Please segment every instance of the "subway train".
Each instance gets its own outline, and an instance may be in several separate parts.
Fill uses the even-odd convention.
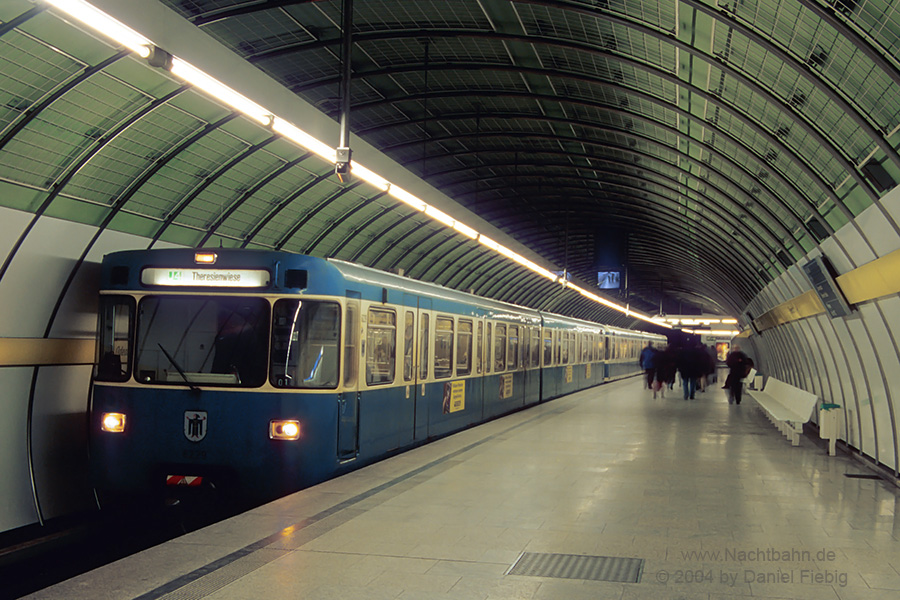
[[[412,447],[531,405],[639,372],[638,354],[647,341],[666,343],[664,336],[611,327],[503,303],[342,261],[274,251],[219,248],[124,251],[105,255],[102,266],[96,369],[92,384],[90,420],[91,477],[101,503],[129,497],[172,498],[204,490],[263,501],[301,489]]]

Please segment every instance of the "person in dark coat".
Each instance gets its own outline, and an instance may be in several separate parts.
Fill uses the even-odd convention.
[[[725,387],[728,388],[729,399],[729,405],[733,402],[739,405],[742,399],[743,379],[746,376],[753,364],[752,360],[741,350],[739,344],[734,344],[733,348],[726,358],[726,365],[729,370]]]
[[[671,389],[671,383],[674,383],[676,372],[676,356],[674,348],[669,344],[665,349],[658,351],[657,355],[654,388],[654,399],[659,394],[665,399],[665,390],[667,386]]]
[[[697,380],[703,373],[706,363],[705,356],[701,356],[700,352],[695,343],[682,349],[679,353],[677,367],[682,379],[684,400],[695,399],[696,386]]]
[[[697,390],[700,392],[705,392],[713,378],[715,370],[715,361],[712,359],[707,346],[700,344],[696,348],[698,362],[702,365],[702,371],[697,383]]]

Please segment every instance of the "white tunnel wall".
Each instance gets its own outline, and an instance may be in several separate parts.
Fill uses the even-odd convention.
[[[849,317],[833,319],[826,315],[795,321],[750,337],[750,347],[760,371],[814,393],[825,402],[839,404],[845,409],[845,428],[841,438],[870,458],[896,471],[898,467],[900,402],[900,297],[895,295],[859,304]],[[900,189],[895,189],[882,200],[882,206],[873,205],[814,251],[807,258],[822,254],[828,258],[840,275],[900,248],[900,236],[891,221],[900,222]],[[746,309],[752,316],[758,317],[778,305],[811,289],[811,285],[801,269],[796,265],[764,289]]]
[[[0,533],[36,523],[40,516],[45,520],[91,509],[95,506],[88,478],[87,416],[91,365],[67,366],[21,366],[0,368],[0,406],[3,410],[0,428]],[[39,219],[12,261],[5,277],[0,282],[0,338],[43,338],[62,288],[96,231],[94,227],[47,217]],[[148,247],[149,240],[108,230],[101,235],[76,273],[51,328],[49,338],[95,338],[99,266],[103,255],[113,251]],[[0,207],[0,250],[5,258],[35,215]],[[30,445],[34,467],[34,482],[30,476],[28,453]],[[29,405],[31,401],[31,424],[29,444]]]

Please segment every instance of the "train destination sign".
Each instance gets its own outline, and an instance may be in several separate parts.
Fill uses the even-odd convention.
[[[176,287],[222,287],[259,288],[269,286],[269,271],[261,269],[248,270],[230,269],[202,269],[152,268],[146,268],[142,271],[141,278],[142,284],[146,285]]]

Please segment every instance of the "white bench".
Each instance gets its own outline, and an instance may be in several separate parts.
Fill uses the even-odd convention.
[[[817,396],[769,376],[763,391],[753,390],[748,390],[750,396],[756,401],[757,405],[782,434],[791,440],[792,446],[799,446],[799,436],[803,430],[803,424],[809,421],[817,400]]]

